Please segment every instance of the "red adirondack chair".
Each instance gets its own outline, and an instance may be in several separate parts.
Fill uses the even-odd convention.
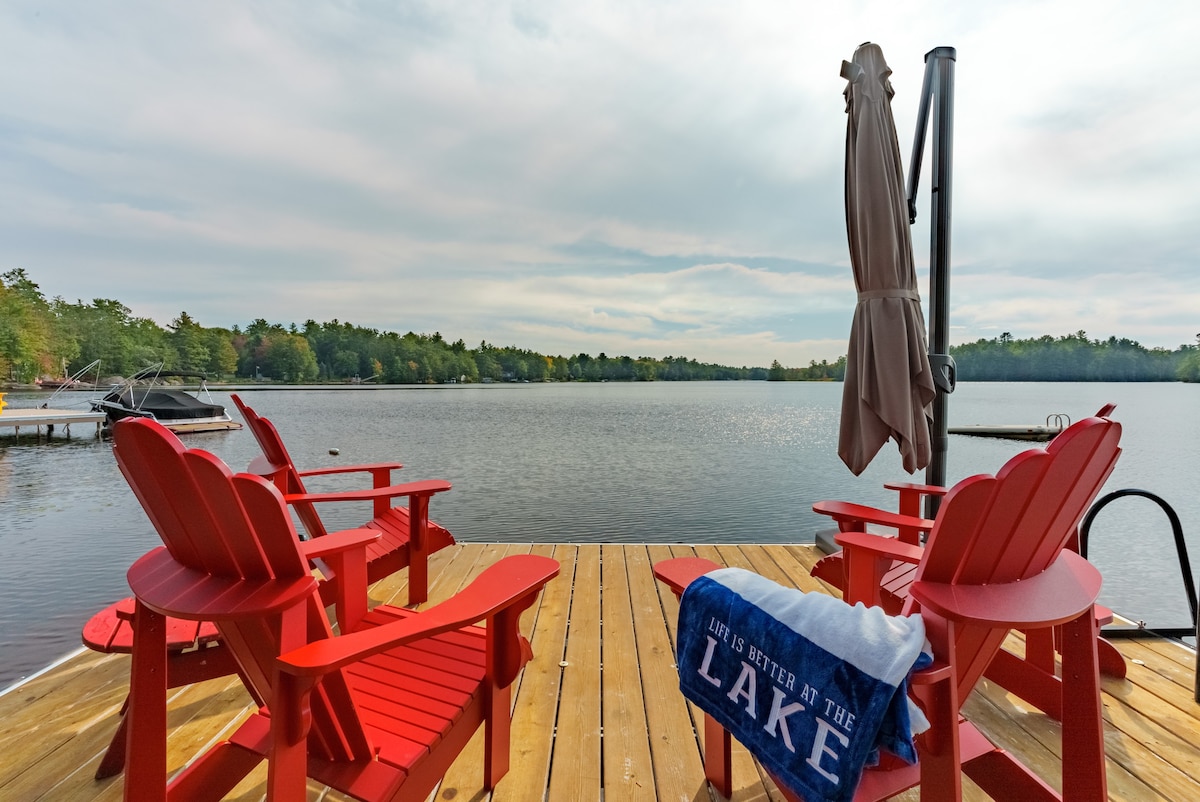
[[[932,496],[943,497],[949,490],[945,487],[909,482],[885,482],[884,488],[898,492],[898,511],[894,512],[856,503],[830,500],[817,502],[812,507],[814,512],[831,517],[842,532],[855,532],[883,528],[895,530],[900,541],[919,546],[922,539],[931,531],[934,522],[922,516],[921,511],[924,500]],[[915,568],[898,561],[884,575],[880,582],[878,603],[891,614],[898,612],[903,605]],[[844,590],[845,576],[841,553],[835,553],[819,561],[812,575]],[[1093,417],[1110,418],[1116,406],[1110,403],[1101,407]],[[1077,549],[1077,540],[1073,533],[1068,546]],[[1101,486],[1112,469],[1111,465],[1100,481]],[[1125,676],[1123,667],[1119,676]]]
[[[948,492],[924,548],[864,532],[846,532],[836,536],[846,555],[847,600],[875,599],[880,577],[896,559],[918,566],[901,613],[922,615],[936,657],[933,667],[913,674],[911,693],[931,720],[931,729],[918,739],[919,761],[915,767],[888,760],[864,772],[855,799],[883,799],[920,783],[922,799],[960,800],[963,771],[995,799],[1105,800],[1107,795],[1097,653],[1098,625],[1092,610],[1101,585],[1100,574],[1078,554],[1063,548],[1072,528],[1094,496],[1097,476],[1106,474],[1118,452],[1119,423],[1090,417],[1057,436],[1054,449],[1025,451],[1009,461],[995,477],[977,476],[963,480]],[[997,654],[1011,629],[1057,631],[1062,652],[1062,677],[1056,689],[1062,708],[1062,796],[1011,755],[996,747],[961,715],[961,705]],[[708,778],[725,797],[731,794],[729,735],[706,716],[705,763]],[[678,594],[697,576],[719,566],[704,560],[684,558],[657,563],[655,574]]]
[[[1062,713],[1055,682],[1055,643],[1051,630],[1026,632],[1026,649],[1023,659],[1003,649],[987,672],[988,677],[1057,719]],[[837,501],[822,501],[813,505],[813,510],[834,518],[842,532],[861,532],[870,527],[885,527],[897,530],[899,541],[920,548],[920,538],[932,530],[934,522],[918,515],[922,499],[930,494],[945,495],[945,488],[916,484],[890,483],[884,486],[900,492],[900,510],[898,514],[862,505]],[[895,560],[880,570],[876,587],[858,599],[866,603],[880,605],[889,613],[896,614],[903,608],[916,573],[916,566],[903,560]],[[1067,549],[1078,550],[1078,523],[1112,472],[1120,452],[1114,443],[1105,445],[1108,461],[1094,461],[1089,468],[1090,473],[1081,479],[1089,494],[1075,519],[1060,518],[1057,523],[1061,530],[1057,534]],[[812,570],[813,576],[846,590],[846,569],[843,553],[834,553],[820,560]],[[1112,644],[1100,638],[1098,646],[1101,673],[1116,678],[1125,678],[1127,667],[1124,658]],[[1099,626],[1110,623],[1114,615],[1106,606],[1096,604],[1093,611]],[[1063,437],[1074,427],[1070,427],[1047,445],[1047,451],[1054,452],[1068,442]],[[1094,418],[1107,419],[1116,407],[1111,404],[1103,406]]]
[[[450,489],[450,483],[439,480],[390,485],[392,471],[403,467],[398,463],[341,466],[298,472],[271,421],[259,416],[236,395],[232,396],[265,454],[252,462],[249,471],[273,480],[296,510],[309,536],[316,539],[329,534],[314,507],[319,502],[372,501],[374,517],[363,527],[380,531],[380,538],[367,544],[368,582],[373,583],[409,566],[409,604],[427,600],[428,555],[455,542],[447,529],[427,519],[429,499],[433,494]],[[212,623],[168,619],[169,688],[233,673],[234,665]],[[130,653],[133,645],[132,621],[133,599],[129,597],[95,614],[83,628],[83,644],[101,653]],[[370,473],[374,487],[358,491],[312,494],[305,491],[301,477],[346,473]],[[125,704],[118,727],[95,774],[97,780],[112,776],[124,769],[126,736],[129,721]],[[328,559],[320,566],[327,579],[318,586],[324,603],[334,604],[338,593],[337,571]],[[410,506],[390,506],[393,499],[407,496]],[[307,556],[318,560],[318,550],[305,546]]]
[[[895,513],[867,505],[831,500],[817,502],[813,506],[813,510],[834,520],[842,532],[868,531],[872,528],[894,529],[900,541],[919,546],[921,541],[932,529],[934,522],[921,516],[922,504],[927,497],[942,497],[949,491],[945,487],[909,482],[885,482],[884,488],[898,492],[898,509]],[[915,568],[898,562],[881,580],[878,603],[892,615],[902,608]],[[845,579],[841,554],[835,553],[820,561],[813,569],[813,575],[843,590]],[[1093,417],[1110,418],[1116,406],[1110,403],[1101,407]],[[1069,546],[1078,549],[1075,535],[1069,540]],[[1112,469],[1111,465],[1099,483],[1102,484]]]
[[[165,544],[140,558],[127,573],[136,598],[125,799],[220,799],[265,757],[268,761],[268,800],[305,800],[307,777],[363,800],[424,800],[480,725],[485,726],[484,786],[490,790],[509,768],[510,684],[531,654],[518,629],[519,618],[559,569],[557,560],[531,555],[508,557],[491,566],[457,596],[422,612],[382,605],[367,610],[365,546],[379,537],[378,530],[348,530],[303,543],[298,539],[282,494],[270,482],[252,474],[235,475],[209,452],[185,448],[173,434],[151,420],[129,419],[114,426],[114,450],[119,466]],[[227,740],[209,750],[166,784],[166,622],[167,618],[214,622],[252,696],[266,704]],[[308,560],[315,555],[334,562],[338,572],[338,635],[334,637]]]
[[[324,537],[328,531],[315,509],[318,503],[357,501],[373,502],[372,519],[362,526],[380,532],[378,540],[368,546],[368,582],[376,582],[407,566],[409,603],[416,604],[427,599],[429,555],[455,542],[450,532],[428,518],[429,499],[433,494],[451,488],[447,481],[430,481],[391,486],[391,472],[402,467],[401,463],[380,463],[322,468],[301,471],[296,467],[275,427],[269,419],[260,416],[237,395],[231,396],[263,452],[246,470],[274,482],[295,510],[307,534],[313,538]],[[303,477],[369,472],[374,485],[370,489],[325,493],[310,493],[304,488]],[[323,599],[330,601],[337,588],[335,582],[322,588]],[[408,497],[408,507],[391,505],[396,497]]]

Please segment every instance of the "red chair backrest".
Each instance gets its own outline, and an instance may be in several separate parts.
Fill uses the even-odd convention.
[[[129,418],[114,425],[114,452],[121,471],[176,563],[215,578],[252,580],[297,578],[312,575],[280,491],[265,479],[249,474],[234,475],[222,461],[206,451],[185,448],[176,436],[153,420]],[[343,676],[336,672],[326,676],[312,695],[313,728],[309,740],[309,751],[331,760],[370,758],[371,750]],[[222,638],[236,657],[242,677],[254,698],[271,700],[276,658],[283,652],[281,614],[265,614],[216,622]],[[314,582],[314,590],[306,603],[304,628],[290,630],[292,639],[299,633],[302,642],[289,642],[289,649],[333,635]]]
[[[1012,582],[1034,576],[1048,568],[1075,534],[1077,525],[1111,473],[1120,454],[1120,424],[1107,419],[1093,417],[1077,422],[1058,435],[1045,450],[1035,449],[1017,454],[994,476],[973,476],[958,483],[945,497],[914,580],[969,586]],[[960,628],[955,652],[959,663],[960,699],[974,686],[1007,633]],[[913,612],[920,604],[910,597],[904,611]]]
[[[251,464],[251,471],[269,477],[284,494],[302,494],[307,492],[299,473],[276,428],[270,420],[260,416],[236,394],[230,395],[260,447],[264,457]],[[312,503],[296,503],[294,508],[306,531],[312,537],[319,537],[328,533]]]

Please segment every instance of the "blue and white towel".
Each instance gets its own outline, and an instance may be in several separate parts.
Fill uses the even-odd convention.
[[[906,696],[909,672],[932,662],[921,616],[889,616],[877,607],[851,606],[829,596],[786,588],[751,572],[730,567],[706,574],[689,585],[682,596],[679,615],[677,657],[682,693],[723,725],[782,781],[809,800],[850,800],[865,766],[875,761],[880,747],[912,763],[917,759],[912,737],[929,726],[922,713]]]

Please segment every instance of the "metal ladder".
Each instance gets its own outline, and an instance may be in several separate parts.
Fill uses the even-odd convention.
[[[1091,525],[1101,510],[1119,498],[1138,497],[1152,501],[1164,512],[1171,524],[1178,561],[1193,623],[1187,627],[1152,627],[1140,620],[1135,626],[1109,626],[1102,628],[1101,634],[1107,638],[1165,637],[1170,638],[1197,637],[1197,659],[1194,698],[1200,704],[1200,616],[1198,612],[1197,592],[1180,520],[1176,512],[1167,502],[1157,495],[1148,491],[1130,488],[1114,491],[1104,496],[1093,505],[1082,520],[1079,537],[1080,554],[1086,559]]]

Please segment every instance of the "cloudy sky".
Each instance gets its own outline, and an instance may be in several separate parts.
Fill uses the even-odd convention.
[[[1076,332],[1175,348],[1200,333],[1200,50],[1193,39],[1200,16],[1191,2],[836,2],[561,2],[22,2],[0,4],[0,271],[23,267],[49,297],[115,299],[165,326],[184,309],[206,327],[337,319],[384,330],[430,333],[557,354],[679,355],[732,365],[800,364],[844,354],[854,299],[843,217],[844,102],[840,65],[863,40],[880,43],[893,70],[894,111],[905,161],[911,148],[926,52],[941,45],[956,47],[951,342]],[[921,287],[928,278],[928,177],[913,235]]]

